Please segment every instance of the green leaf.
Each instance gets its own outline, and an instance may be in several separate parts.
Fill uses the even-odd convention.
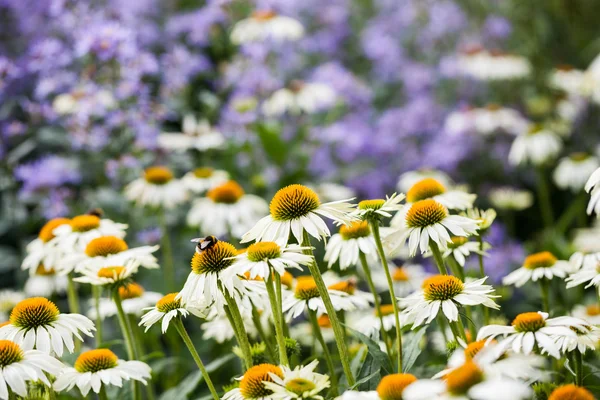
[[[416,360],[422,351],[420,344],[421,340],[426,332],[428,324],[417,329],[408,337],[403,337],[403,339],[411,339],[409,340],[403,340],[403,372],[409,372],[413,366]]]
[[[278,127],[262,124],[256,124],[255,128],[264,149],[268,157],[274,162],[280,166],[284,164],[287,158],[287,145],[281,138]]]
[[[368,391],[376,389],[381,378],[381,371],[382,367],[375,359],[371,354],[368,354],[364,362],[361,366],[361,368],[356,377],[357,381],[353,388],[357,388],[362,391]]]
[[[351,332],[351,334],[357,338],[368,347],[369,353],[384,371],[388,374],[394,373],[394,370],[387,354],[380,349],[379,344],[374,341],[365,335],[353,329],[346,326],[346,329]]]

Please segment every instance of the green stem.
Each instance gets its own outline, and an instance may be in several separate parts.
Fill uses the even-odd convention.
[[[468,342],[463,324],[459,316],[457,321],[455,321],[449,322],[456,339],[461,338],[465,343],[469,343]]]
[[[584,377],[583,370],[583,356],[581,352],[577,349],[575,349],[574,354],[575,367],[576,375],[576,383],[574,383],[578,386],[583,387],[583,381]]]
[[[74,313],[79,314],[79,300],[76,285],[73,279],[73,274],[70,272],[67,276],[67,297],[69,308],[70,313]],[[75,353],[79,352],[81,344],[78,340],[75,340],[74,349]]]
[[[186,345],[198,367],[211,393],[214,400],[219,400],[219,396],[205,367],[199,355],[196,350],[194,345],[185,328],[180,318],[176,318],[172,321],[182,339]]]
[[[265,331],[260,319],[260,315],[258,311],[254,305],[252,307],[252,319],[256,329],[261,339],[266,345],[266,349],[270,357],[273,361],[277,361],[277,356],[273,350],[270,340]]]
[[[564,234],[575,219],[581,215],[581,211],[584,210],[585,211],[588,195],[585,191],[582,191],[571,203],[565,212],[561,215],[557,221],[556,225],[556,229],[558,233]]]
[[[549,282],[546,278],[542,278],[540,281],[541,294],[543,307],[544,312],[549,313]]]
[[[364,271],[369,288],[374,297],[375,309],[376,313],[379,318],[380,322],[380,330],[383,340],[385,344],[388,356],[393,363],[392,356],[392,352],[391,347],[387,333],[385,330],[383,320],[383,316],[381,313],[381,306],[379,296],[373,281],[369,266],[368,265],[365,254],[361,251],[359,251],[359,258]]]
[[[95,333],[96,347],[100,347],[102,343],[103,339],[103,323],[102,318],[100,314],[100,303],[103,287],[96,285],[92,285],[92,290],[94,299],[94,303],[96,314],[96,331]]]
[[[384,268],[394,313],[395,321],[395,327],[398,346],[397,353],[397,372],[402,374],[402,360],[403,356],[402,351],[402,327],[400,323],[398,303],[395,293],[393,281],[385,253],[383,247],[380,235],[379,226],[379,221],[373,219],[370,223],[372,232],[377,249],[380,260]]]
[[[457,277],[462,281],[464,282],[465,280],[465,276],[463,267],[456,261],[453,255],[451,255],[445,259],[449,260],[448,261],[448,263],[453,274]]]
[[[283,334],[282,322],[280,316],[281,304],[278,303],[275,291],[272,270],[270,270],[269,275],[266,282],[266,286],[270,303],[271,303],[272,314],[274,323],[279,354],[279,363],[289,367],[289,363],[285,343],[285,338]],[[275,275],[279,276],[279,274],[275,271]]]
[[[349,386],[354,386],[355,382],[350,366],[348,351],[344,341],[344,334],[337,316],[336,311],[333,305],[328,291],[316,262],[312,249],[310,246],[310,239],[307,232],[305,230],[302,245],[310,248],[303,251],[304,253],[313,256],[313,260],[308,266],[311,274],[315,281],[318,291],[326,309],[334,334],[342,366]]]
[[[123,337],[125,341],[128,358],[130,360],[136,360],[138,359],[135,348],[134,341],[131,328],[129,325],[129,321],[124,311],[122,306],[122,302],[119,293],[118,288],[113,288],[113,300],[115,303],[117,310],[117,314]],[[141,400],[141,391],[139,385],[136,381],[132,381],[134,400]]]
[[[98,394],[98,399],[101,400],[108,400],[108,398],[106,392],[105,387],[102,385]]]
[[[143,337],[140,328],[137,324],[136,317],[135,315],[130,314],[128,315],[129,323],[129,327],[131,328],[132,336],[134,340],[134,345],[136,353],[139,356],[145,353],[143,342]]]
[[[429,241],[430,248],[433,254],[433,256],[439,271],[441,275],[448,275],[448,272],[444,262],[444,260],[439,248],[436,242],[432,240]]]
[[[337,397],[337,386],[338,388],[337,378],[333,361],[328,347],[322,335],[316,314],[317,313],[313,310],[308,309],[308,314],[310,322],[312,326],[313,334],[321,346],[326,363],[330,373],[332,389],[336,392],[332,394]]]
[[[56,400],[56,394],[51,384],[50,386],[46,387],[46,391],[48,394],[48,400]]]
[[[550,193],[548,185],[543,168],[541,167],[536,167],[537,177],[537,188],[539,204],[543,221],[546,228],[551,228],[553,224],[554,219],[550,197]]]
[[[175,273],[171,243],[169,235],[169,230],[165,210],[161,209],[159,214],[161,233],[161,248],[163,257],[164,277],[168,291],[174,291],[176,286],[175,279]]]
[[[227,314],[230,319],[230,323],[235,327],[236,335],[237,340],[243,355],[246,370],[252,367],[253,364],[250,346],[247,333],[244,325],[243,320],[236,303],[225,290],[221,286],[221,291],[223,294],[227,303],[228,314]]]

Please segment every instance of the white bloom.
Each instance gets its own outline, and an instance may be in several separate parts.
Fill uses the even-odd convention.
[[[394,268],[391,272],[394,287],[394,291],[397,296],[402,297],[408,295],[421,288],[424,280],[430,276],[430,274],[426,272],[423,266],[419,264],[406,264]],[[373,278],[375,283],[379,280],[380,284],[374,283],[382,290],[388,289],[387,288],[387,278],[385,278],[384,271],[379,271],[375,274],[379,278]],[[384,283],[383,278],[386,282]]]
[[[298,366],[292,370],[286,366],[280,366],[284,378],[272,373],[270,375],[272,381],[265,381],[264,386],[273,392],[269,397],[275,400],[279,399],[283,400],[306,399],[323,400],[323,397],[318,394],[330,386],[329,377],[325,375],[314,372],[318,364],[318,360],[314,360],[306,366]]]
[[[290,41],[294,41],[298,40],[304,36],[304,29],[301,23],[292,18],[278,15],[271,11],[254,11],[251,16],[236,23],[231,33],[231,39],[234,44],[243,44],[271,40],[277,42]]]
[[[600,234],[600,226],[597,225],[600,221],[596,220],[597,221],[592,227],[588,228],[576,229],[572,243],[574,248],[579,252],[585,255],[596,253],[600,253],[600,241],[597,240]]]
[[[122,307],[125,314],[132,315],[138,317],[143,313],[143,310],[153,305],[163,297],[161,293],[146,291],[141,285],[131,282],[118,288],[119,296],[121,300]],[[117,315],[118,311],[115,303],[112,298],[101,298],[99,304],[99,315],[102,320]],[[98,317],[95,302],[92,298],[90,301],[91,306],[87,314],[90,318],[94,320]]]
[[[585,186],[586,192],[591,193],[591,198],[588,204],[587,212],[590,216],[594,212],[598,216],[600,216],[600,168],[592,173],[587,182]]]
[[[37,238],[28,244],[26,248],[26,256],[21,266],[22,270],[28,270],[33,275],[41,264],[44,268],[49,271],[59,266],[59,263],[64,255],[62,251],[53,240],[55,238],[54,229],[62,225],[69,224],[71,220],[64,218],[56,218],[47,222],[41,229]]]
[[[413,323],[413,329],[425,323],[429,324],[438,314],[441,310],[450,322],[458,320],[458,306],[465,306],[482,305],[495,309],[500,309],[493,299],[500,296],[493,295],[494,290],[492,286],[483,284],[487,277],[470,282],[463,283],[460,279],[450,275],[435,275],[424,281],[422,290],[400,300],[401,305],[406,308],[402,311],[407,323]]]
[[[4,322],[4,321],[8,320],[10,314],[13,308],[21,301],[25,299],[25,295],[21,292],[16,291],[9,289],[0,290],[0,321]]]
[[[486,257],[487,253],[485,251],[491,248],[490,244],[483,242],[483,250],[478,242],[470,241],[465,237],[451,237],[451,242],[448,246],[448,249],[444,252],[443,257],[446,258],[451,255],[452,255],[458,264],[462,267],[464,267],[466,260],[470,255],[471,253],[480,254]]]
[[[264,363],[264,364],[255,365],[247,370],[241,378],[235,378],[240,381],[239,386],[227,392],[222,398],[222,400],[274,400],[272,396],[273,392],[265,386],[265,382],[273,382],[272,376],[274,375],[281,379],[285,378],[281,367],[271,364]]]
[[[143,315],[139,324],[140,326],[144,325],[146,333],[150,328],[151,326],[160,321],[163,335],[167,330],[170,322],[173,318],[182,317],[187,317],[190,313],[200,318],[203,318],[207,315],[205,313],[208,308],[206,303],[199,303],[183,304],[180,299],[176,299],[177,293],[171,293],[159,299],[153,307],[146,307],[142,310],[148,311]]]
[[[513,165],[520,165],[531,164],[535,166],[540,166],[555,158],[559,153],[563,147],[563,143],[557,134],[552,131],[536,125],[532,125],[528,131],[522,133],[515,138],[511,147],[509,155],[509,162]]]
[[[321,346],[319,342],[315,340],[313,327],[310,322],[305,321],[296,324],[290,327],[290,336],[298,340],[299,343],[304,346],[309,347],[314,345],[317,349],[321,349]],[[317,320],[321,333],[326,344],[335,343],[335,335],[331,323],[327,314],[322,314]]]
[[[211,168],[198,168],[185,174],[182,180],[187,189],[196,194],[202,194],[209,190],[226,183],[229,179],[229,173],[223,170],[214,170]]]
[[[508,210],[514,210],[518,211],[526,209],[532,206],[533,202],[533,195],[529,191],[508,187],[501,187],[490,190],[489,199],[493,206],[499,209]]]
[[[565,353],[573,351],[577,349],[580,353],[584,354],[588,349],[594,351],[597,347],[600,340],[600,330],[598,327],[591,325],[586,325],[583,330],[578,327],[570,327],[576,333],[576,337],[568,336],[562,336],[556,339],[556,345],[560,348],[561,352]]]
[[[350,314],[351,318],[349,318],[347,324],[356,330],[371,338],[378,338],[381,330],[382,322],[383,320],[383,328],[386,332],[394,330],[396,325],[395,320],[395,316],[393,312],[393,305],[391,304],[380,305],[379,313],[381,313],[381,319],[379,318],[377,310],[375,309],[369,312],[366,312],[359,316],[354,317],[354,314]],[[401,314],[399,317],[401,326],[404,326],[404,318]]]
[[[62,367],[62,363],[53,357],[43,352],[35,350],[26,350],[22,348],[16,343],[9,340],[0,340],[0,359],[3,361],[0,364],[0,399],[5,400],[14,398],[14,393],[23,398],[28,398],[28,382],[35,382],[40,381],[50,388],[51,384],[45,374],[45,371],[51,375],[57,375]],[[10,390],[13,395],[8,395]]]
[[[579,304],[575,305],[571,313],[573,317],[588,321],[589,323],[597,326],[600,325],[600,306],[597,304],[591,304],[585,305]]]
[[[575,338],[576,335],[572,328],[586,330],[589,325],[586,321],[577,318],[567,317],[548,318],[548,314],[541,312],[526,312],[518,315],[513,321],[511,326],[493,325],[484,326],[478,333],[477,340],[488,339],[488,342],[501,335],[505,338],[502,338],[497,346],[498,351],[506,351],[508,348],[517,353],[522,353],[528,355],[532,353],[535,346],[539,348],[542,354],[547,353],[551,356],[558,359],[561,355],[561,349],[555,342],[561,337],[566,336]]]
[[[75,362],[74,367],[65,367],[58,376],[53,386],[55,390],[59,392],[70,390],[77,385],[83,396],[87,396],[91,388],[94,393],[99,393],[102,387],[111,386],[122,387],[123,381],[136,380],[142,382],[145,386],[146,380],[151,378],[151,369],[146,363],[139,361],[127,361],[119,359],[113,352],[107,349],[97,349],[88,351],[81,353]]]
[[[452,187],[453,183],[452,179],[444,172],[437,170],[421,169],[423,170],[419,170],[411,171],[404,173],[400,176],[398,181],[396,187],[399,192],[404,193],[408,192],[415,184],[427,178],[432,178],[438,182],[445,187]]]
[[[120,238],[124,238],[126,234],[127,225],[123,224],[117,223],[109,219],[102,219],[96,215],[84,214],[72,218],[68,224],[63,224],[55,228],[53,232],[55,236],[54,240],[57,244],[65,253],[74,252],[84,252],[87,245],[93,239],[103,236],[115,236]]]
[[[445,120],[444,130],[452,134],[459,135],[465,132],[474,132],[485,136],[489,136],[498,132],[504,132],[516,135],[526,129],[529,122],[516,110],[495,105],[490,105],[483,108],[471,108],[452,112]]]
[[[207,120],[198,120],[191,114],[186,114],[183,119],[182,124],[182,132],[163,132],[157,137],[158,146],[164,149],[179,152],[184,152],[190,149],[195,149],[200,151],[204,151],[223,148],[225,144],[225,138],[221,132],[211,127]]]
[[[457,61],[459,70],[464,74],[475,79],[485,81],[515,80],[524,78],[530,75],[531,71],[531,65],[527,59],[521,56],[488,51],[481,49],[475,51],[471,51],[460,54]]]
[[[553,174],[554,181],[559,188],[564,189],[570,189],[572,192],[577,193],[583,189],[592,173],[600,167],[600,161],[594,156],[589,156],[583,153],[578,153],[561,159]]]
[[[557,259],[552,253],[545,251],[546,252],[535,253],[527,256],[522,266],[503,278],[503,284],[508,285],[514,285],[519,288],[529,281],[535,282],[543,278],[550,280],[554,277],[564,278],[567,274],[567,272],[570,267],[569,262]]]
[[[571,95],[582,95],[584,91],[584,72],[569,66],[562,67],[558,67],[551,72],[549,79],[550,86]]]
[[[40,274],[30,276],[25,283],[23,290],[28,297],[50,297],[55,294],[63,294],[66,292],[68,284],[68,278],[63,275],[58,275],[52,271],[48,271]]]
[[[117,283],[124,282],[136,274],[139,268],[139,262],[130,259],[124,266],[115,266],[99,267],[89,266],[78,269],[82,276],[73,279],[74,281],[91,284],[97,286],[111,285]]]
[[[589,65],[584,74],[584,80],[583,85],[584,95],[590,97],[596,104],[600,104],[600,56],[596,56],[590,65]]]
[[[383,217],[387,218],[392,217],[392,213],[400,210],[403,206],[399,204],[405,197],[404,194],[399,194],[395,193],[391,196],[386,196],[386,200],[382,199],[365,200],[360,202],[357,209],[353,214],[364,220],[368,220],[374,217],[379,218]]]
[[[296,184],[281,188],[273,198],[270,204],[270,214],[262,219],[242,237],[242,243],[254,240],[259,241],[272,241],[286,243],[291,233],[298,242],[303,245],[305,231],[311,236],[319,240],[330,236],[330,231],[322,217],[326,217],[339,224],[348,224],[357,219],[350,214],[354,210],[353,205],[348,202],[352,199],[321,203],[315,192],[304,186]]]
[[[339,260],[340,269],[344,270],[350,267],[358,265],[360,256],[362,252],[370,262],[377,260],[377,248],[368,223],[367,221],[357,221],[349,225],[342,225],[339,230],[339,233],[333,235],[326,245],[326,252],[324,258],[328,263],[328,268],[330,268]]]
[[[241,275],[248,273],[248,278],[253,279],[257,278],[268,279],[272,273],[272,269],[281,276],[285,273],[286,269],[291,268],[302,270],[302,265],[307,265],[313,262],[313,257],[309,255],[303,254],[303,251],[311,248],[294,245],[281,246],[274,242],[256,242],[248,247],[246,251],[234,257],[235,261],[232,267],[227,269],[225,273]]]
[[[257,196],[245,193],[242,187],[236,181],[228,181],[209,190],[205,197],[195,200],[187,216],[187,223],[191,226],[199,226],[201,232],[218,236],[227,236],[231,234],[234,238],[239,238],[253,226],[267,212],[268,208],[266,201]]]
[[[293,115],[306,114],[313,114],[332,107],[337,100],[337,94],[329,85],[322,83],[313,83],[293,81],[289,88],[282,88],[276,91],[263,103],[262,108],[263,113],[268,117],[277,117],[288,113]]]
[[[144,177],[135,180],[126,186],[124,194],[127,199],[141,206],[156,207],[163,207],[167,209],[171,209],[187,201],[188,197],[188,192],[181,180],[174,179],[173,174],[168,168],[156,166],[147,168],[144,172]]]
[[[93,337],[92,333],[95,329],[92,321],[80,314],[61,314],[54,303],[42,297],[34,297],[22,301],[16,305],[11,314],[10,323],[0,328],[0,339],[6,339],[16,342],[25,350],[36,349],[48,354],[53,353],[60,357],[65,346],[71,354],[74,350],[73,335],[79,340],[84,341],[79,331],[88,336]]]
[[[224,343],[234,338],[235,336],[235,332],[224,312],[214,307],[210,309],[205,322],[199,325],[203,332],[202,337],[205,340],[213,339],[218,343]],[[242,319],[247,334],[252,338],[258,338],[258,333],[249,311],[248,313],[242,313]],[[261,322],[266,330],[269,315],[267,312],[260,315]]]
[[[335,399],[337,400],[381,400],[377,392],[378,391],[370,391],[364,392],[349,390],[345,392],[340,396]]]
[[[592,265],[585,266],[565,279],[567,283],[566,288],[572,288],[578,286],[585,283],[589,283],[585,287],[586,289],[590,287],[595,286],[600,294],[600,273],[598,269],[598,264]]]

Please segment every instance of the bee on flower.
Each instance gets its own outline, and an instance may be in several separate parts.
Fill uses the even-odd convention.
[[[244,44],[269,40],[276,42],[291,41],[296,41],[300,39],[304,36],[304,28],[300,22],[290,17],[279,15],[273,11],[269,10],[255,10],[248,18],[238,21],[235,25],[231,33],[231,39],[234,44]]]
[[[137,179],[127,185],[124,193],[126,198],[140,206],[145,207],[172,209],[188,200],[188,192],[182,181],[174,178],[174,174],[169,168],[162,166],[154,166],[145,169],[143,177]]]

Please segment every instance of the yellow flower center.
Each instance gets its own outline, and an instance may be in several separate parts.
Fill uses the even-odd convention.
[[[293,285],[293,275],[287,271],[285,271],[283,275],[281,277],[281,284],[287,287],[287,289],[291,289]]]
[[[464,290],[464,283],[459,279],[450,275],[436,275],[426,279],[423,283],[424,296],[426,300],[433,301],[443,301],[452,299]]]
[[[324,314],[319,317],[318,316],[317,322],[320,328],[332,328],[332,325],[330,320],[327,314]]]
[[[364,200],[359,202],[358,204],[358,208],[362,210],[367,210],[376,211],[382,208],[385,203],[385,199],[371,199],[369,200]]]
[[[251,17],[255,20],[263,22],[266,21],[273,19],[277,14],[273,11],[269,10],[257,10],[253,12],[252,11]]]
[[[299,299],[306,300],[313,298],[320,297],[316,284],[314,280],[311,276],[301,276],[297,278],[295,293],[295,297]]]
[[[328,289],[333,290],[341,291],[346,293],[350,295],[354,294],[354,293],[356,289],[356,282],[353,280],[347,280],[349,281],[344,281],[333,284],[328,287]]]
[[[273,259],[280,257],[281,253],[281,248],[277,243],[273,242],[258,242],[249,246],[247,250],[247,256],[250,261],[254,262],[258,262],[266,260]]]
[[[207,196],[209,198],[215,203],[234,204],[238,202],[239,200],[245,193],[243,189],[237,182],[231,180],[208,191]]]
[[[9,340],[0,340],[0,368],[2,368],[19,361],[23,360],[24,355],[22,349],[15,343]]]
[[[483,381],[483,372],[479,369],[475,363],[471,361],[467,361],[466,363],[450,372],[445,378],[448,391],[454,395],[463,395],[473,386]]]
[[[91,240],[86,247],[85,252],[88,257],[104,257],[122,252],[128,249],[128,247],[125,241],[115,236],[103,236],[98,238]]]
[[[477,353],[479,353],[479,351],[485,347],[486,341],[487,340],[481,340],[475,342],[469,343],[464,351],[464,353],[466,360],[470,360],[474,358]]]
[[[287,382],[285,386],[286,390],[301,396],[303,393],[312,391],[317,387],[312,381],[302,378],[296,378]]]
[[[453,236],[451,237],[451,241],[452,242],[448,243],[448,248],[453,249],[455,249],[463,245],[468,242],[468,238],[467,237],[457,236]]]
[[[42,240],[43,242],[47,242],[54,238],[53,230],[59,226],[65,224],[69,224],[70,220],[66,218],[56,218],[47,222],[41,229],[39,233],[38,238]]]
[[[84,373],[88,372],[92,373],[116,367],[118,359],[116,355],[109,349],[97,349],[84,352],[79,356],[75,362],[74,367],[79,373]]]
[[[130,283],[126,285],[119,287],[118,291],[121,299],[123,300],[141,297],[145,292],[144,288],[140,285],[136,283]]]
[[[293,184],[285,187],[276,192],[270,204],[270,214],[274,220],[285,221],[296,219],[306,215],[315,210],[320,206],[320,202],[316,193],[307,187],[299,184]]]
[[[568,384],[557,388],[552,392],[548,398],[548,400],[595,400],[593,394],[586,389],[572,384]]]
[[[371,233],[368,221],[357,221],[353,222],[349,225],[342,225],[339,230],[340,234],[344,240],[356,239],[364,237],[368,237]]]
[[[178,291],[174,293],[171,293],[166,295],[157,302],[156,306],[159,312],[166,313],[181,308],[181,303],[180,299],[174,298],[178,295]]]
[[[208,167],[203,167],[199,168],[196,168],[193,172],[194,176],[198,178],[208,178],[212,176],[214,171],[212,168]]]
[[[557,262],[557,258],[551,253],[546,251],[528,255],[524,262],[523,266],[528,269],[547,268],[551,267]]]
[[[535,312],[528,312],[526,313],[521,313],[513,320],[512,325],[517,332],[535,332],[542,328],[546,325],[544,318],[539,313]]]
[[[395,269],[392,275],[392,278],[394,281],[403,282],[409,281],[409,277],[406,272],[405,268],[401,267]]]
[[[191,268],[196,274],[211,273],[217,273],[232,265],[234,261],[232,258],[238,253],[234,246],[229,243],[222,241],[218,241],[212,246],[199,254],[196,251],[191,261]]]
[[[573,153],[569,156],[571,160],[575,161],[576,162],[582,162],[588,159],[590,155],[584,152],[575,152],[577,153]]]
[[[113,279],[117,280],[124,272],[126,267],[121,266],[111,266],[107,267],[104,267],[99,269],[96,275],[100,278],[104,278]]]
[[[402,400],[402,394],[405,388],[417,380],[415,376],[411,374],[406,374],[399,373],[395,374],[391,374],[386,376],[382,379],[377,387],[377,392],[381,400]]]
[[[445,187],[438,181],[432,178],[425,178],[415,184],[408,190],[406,200],[410,203],[414,203],[422,200],[429,199],[435,196],[445,193],[446,191]]]
[[[46,269],[47,268],[43,265],[45,264],[40,264],[37,268],[35,273],[36,275],[45,276],[52,276],[56,274],[56,272],[54,268]]]
[[[156,185],[163,185],[171,181],[174,177],[172,172],[169,168],[161,166],[148,167],[144,172],[144,179],[149,183]]]
[[[266,397],[273,393],[271,390],[266,388],[263,382],[267,381],[274,382],[269,373],[271,373],[280,377],[283,378],[283,374],[280,368],[275,365],[265,363],[254,366],[247,370],[240,382],[240,391],[244,398],[251,399]]]
[[[377,312],[377,310],[374,310],[375,314],[377,315],[385,316],[393,314],[394,310],[394,306],[391,304],[384,304],[386,305],[381,305],[379,308],[379,315]]]
[[[433,200],[429,199],[415,202],[408,211],[406,218],[407,225],[412,228],[422,228],[439,223],[447,217],[448,213],[447,209],[441,204]]]
[[[47,299],[42,297],[33,297],[22,301],[15,306],[10,315],[10,321],[12,325],[27,330],[34,329],[40,326],[46,326],[56,321],[60,312],[58,308],[54,303]]]
[[[600,306],[598,305],[592,304],[594,305],[588,305],[586,308],[586,314],[589,316],[596,316],[600,315]]]
[[[71,227],[74,232],[86,232],[98,228],[100,224],[100,217],[93,215],[89,215],[80,215],[73,218],[70,222]]]

